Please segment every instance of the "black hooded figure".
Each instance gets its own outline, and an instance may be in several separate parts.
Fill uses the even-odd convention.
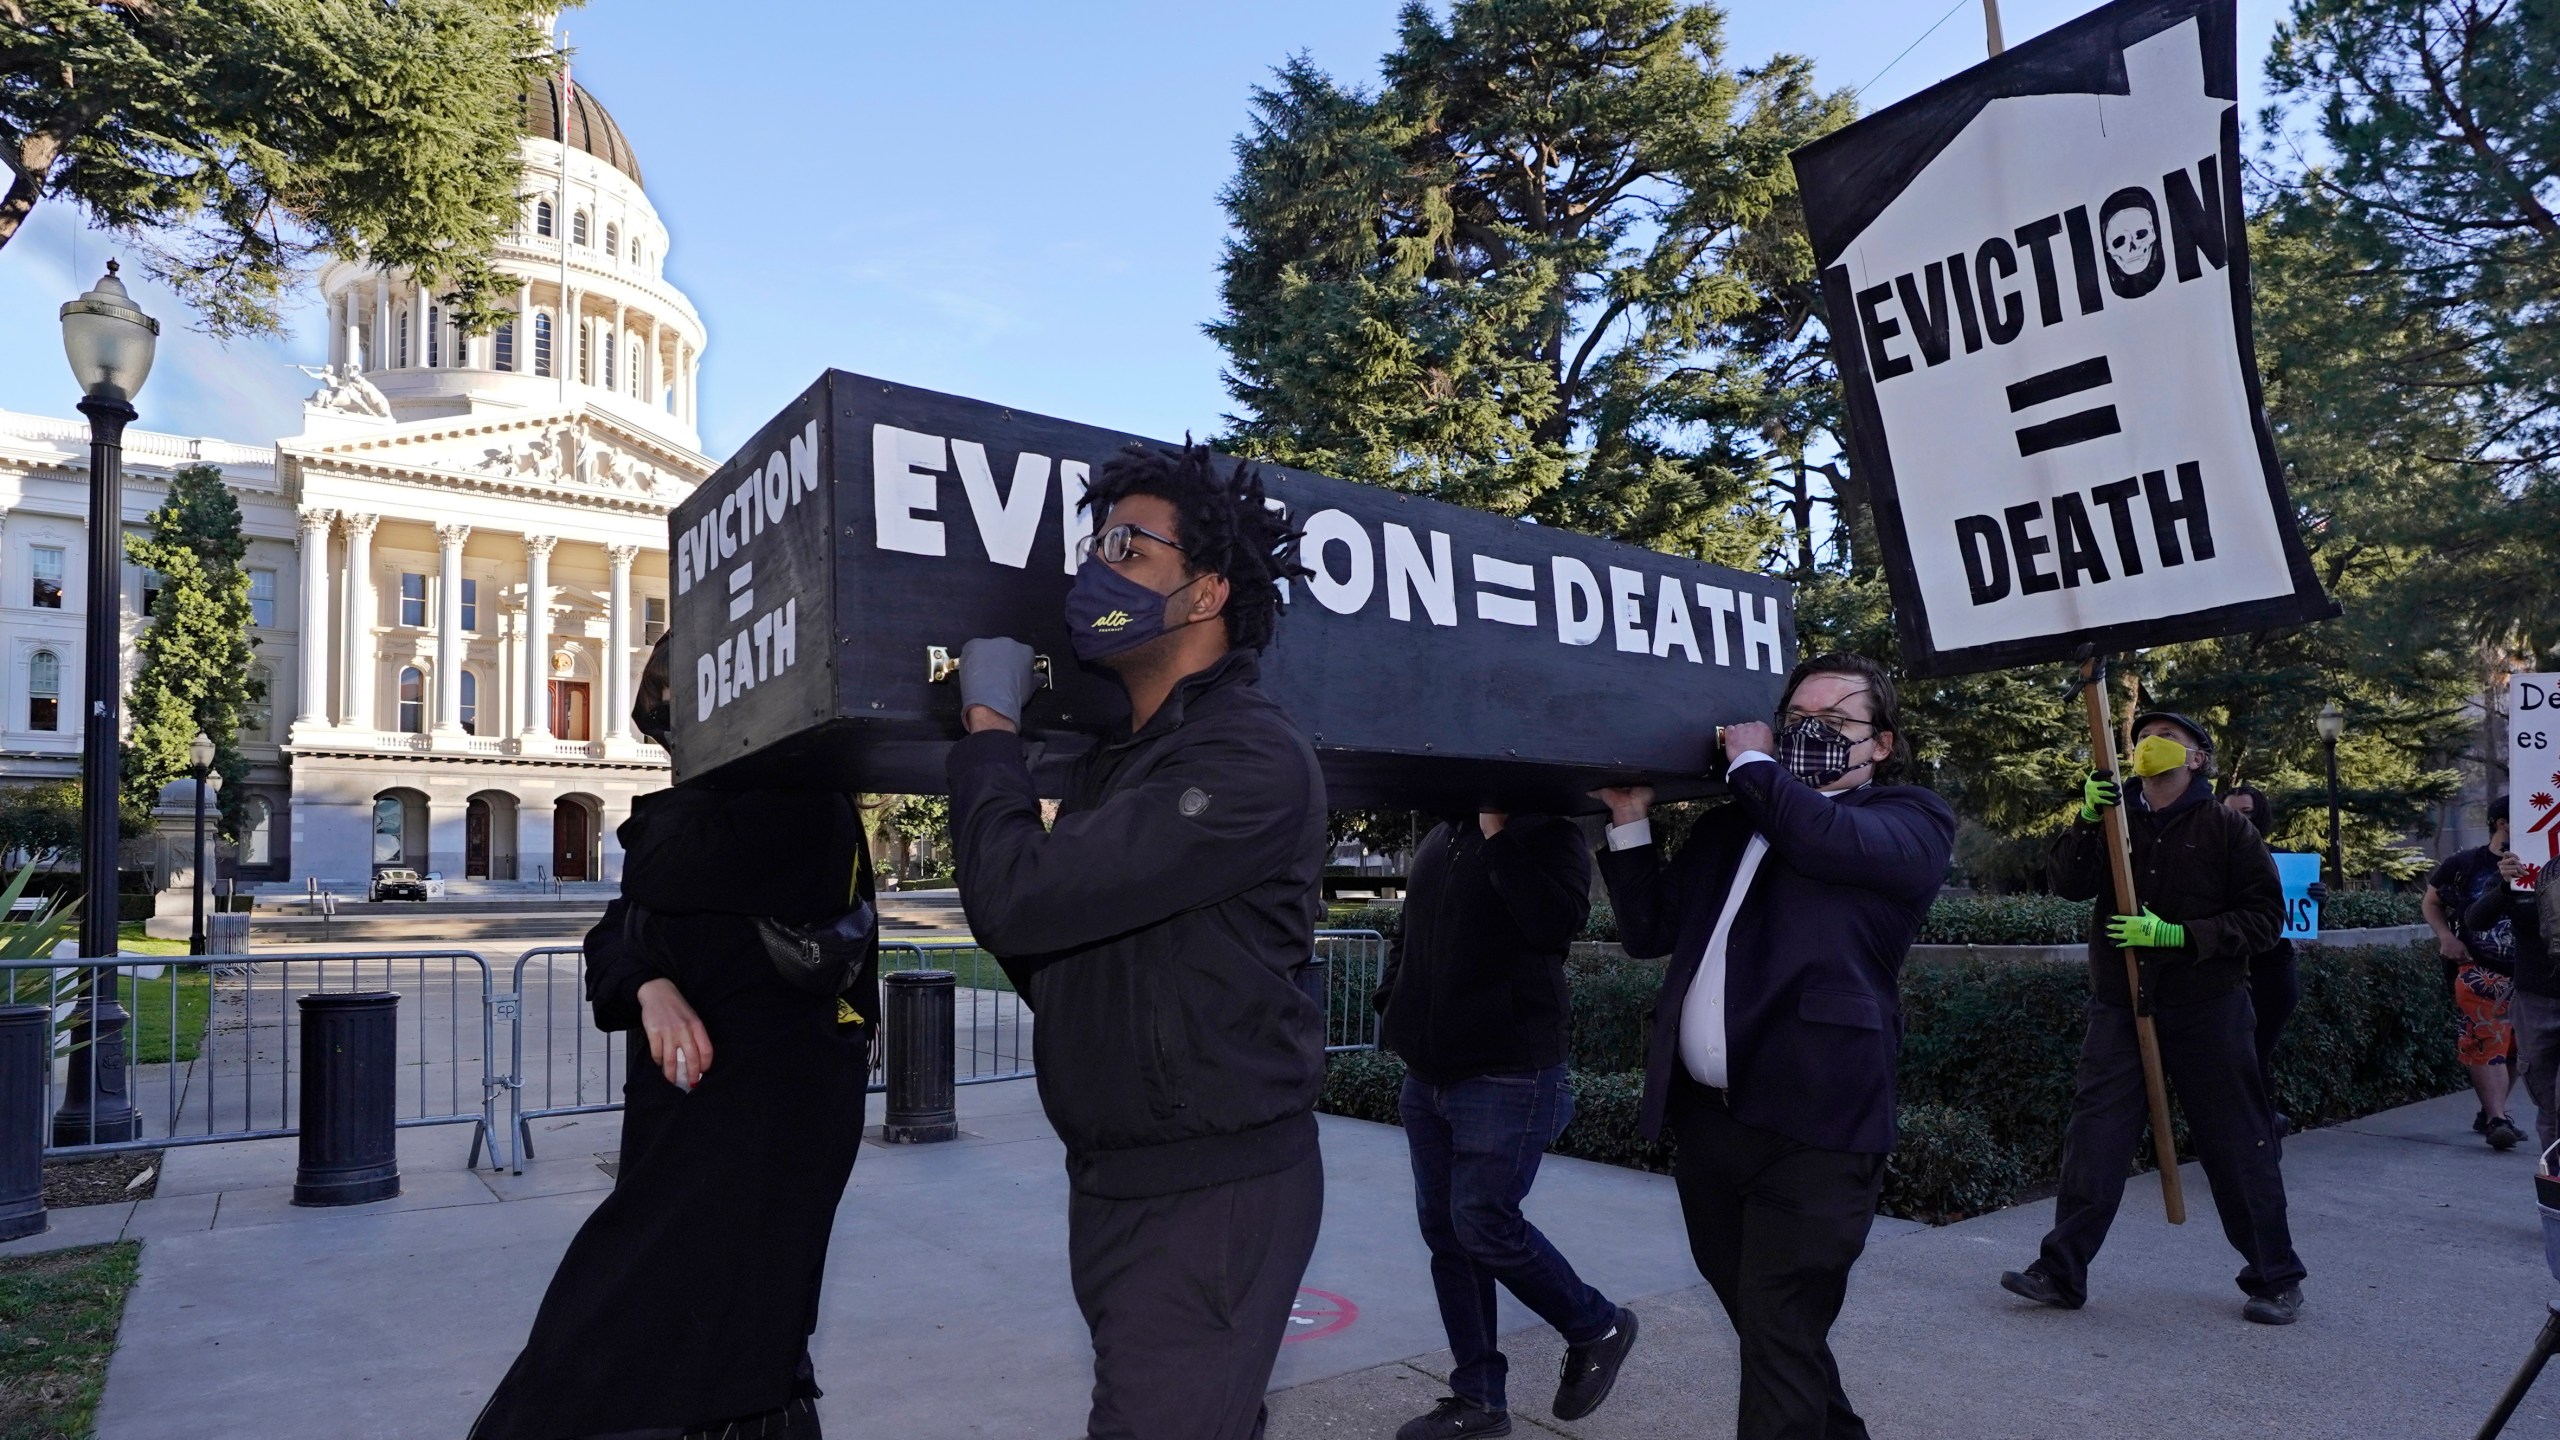
[[[694,1436],[817,1437],[816,1387],[808,1354],[833,1218],[862,1138],[871,1030],[879,1014],[873,879],[854,796],[820,789],[722,789],[690,780],[639,798],[618,835],[625,852],[622,892],[585,940],[586,986],[599,1029],[628,1031],[629,1075],[616,1186],[574,1237],[541,1304],[526,1345],[470,1430],[471,1440],[673,1440]],[[639,731],[663,743],[669,731],[668,644],[662,637],[642,676],[633,715]]]

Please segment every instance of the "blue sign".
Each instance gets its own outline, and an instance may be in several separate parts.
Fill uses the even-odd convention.
[[[2316,940],[2319,936],[2319,905],[2307,892],[2321,877],[2322,857],[2316,853],[2274,852],[2273,857],[2278,870],[2284,896],[2286,917],[2282,937],[2293,940]]]

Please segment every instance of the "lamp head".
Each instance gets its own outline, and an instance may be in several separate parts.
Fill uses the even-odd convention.
[[[191,767],[200,773],[210,770],[216,758],[217,751],[214,742],[204,733],[200,731],[189,744],[188,754]]]
[[[151,369],[160,323],[140,310],[117,277],[118,262],[109,260],[106,274],[91,291],[61,307],[60,313],[66,357],[85,398],[131,403]]]
[[[2318,733],[2325,742],[2334,743],[2341,738],[2345,727],[2345,715],[2333,698],[2325,704],[2316,719]]]

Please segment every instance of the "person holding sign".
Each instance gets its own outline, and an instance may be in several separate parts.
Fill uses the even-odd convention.
[[[2513,976],[2510,1009],[2515,1077],[2536,1105],[2539,1149],[2546,1152],[2560,1141],[2560,1108],[2556,1108],[2555,1079],[2560,1077],[2560,968],[2556,968],[2548,943],[2553,934],[2544,921],[2560,888],[2560,879],[2531,890],[2518,889],[2529,880],[2525,862],[2511,848],[2498,859],[2499,884],[2484,888],[2462,915],[2464,932],[2486,935],[2505,923],[2512,938]]]
[[[1065,607],[1078,660],[1116,675],[1131,702],[1130,730],[1080,757],[1053,826],[1046,826],[1018,727],[1035,682],[1031,649],[1014,639],[973,639],[961,653],[964,738],[948,754],[958,889],[974,935],[997,957],[1038,1019],[1034,1032],[1039,1095],[1067,1154],[1071,1283],[1093,1338],[1095,1382],[1087,1433],[1099,1440],[1243,1440],[1263,1434],[1263,1396],[1321,1220],[1324,1185],[1313,1109],[1324,1066],[1323,1015],[1292,975],[1314,952],[1327,819],[1326,788],[1310,743],[1259,685],[1258,655],[1279,615],[1279,580],[1302,574],[1289,516],[1269,505],[1259,477],[1200,448],[1131,447],[1096,471],[1087,501],[1098,521]]]
[[[2095,906],[2089,947],[2092,990],[2053,1226],[2032,1265],[2000,1276],[2005,1290],[2047,1306],[2077,1310],[2087,1299],[2088,1269],[2115,1218],[2148,1109],[2134,1021],[2137,1005],[2151,1010],[2163,1065],[2182,1102],[2226,1237],[2243,1258],[2244,1318],[2263,1324],[2289,1324],[2298,1316],[2305,1270],[2291,1243],[2271,1112],[2257,1060],[2255,1016],[2247,986],[2250,961],[2271,947],[2283,925],[2282,891],[2274,864],[2250,822],[2214,801],[2207,781],[2211,739],[2198,723],[2170,711],[2139,716],[2129,770],[2142,780],[2127,808],[2140,913],[2113,915]],[[2109,881],[2101,811],[2121,803],[2120,786],[2100,772],[2086,780],[2077,821],[2056,841],[2048,864],[2056,893],[2075,900],[2097,897]],[[2144,951],[2143,994],[2131,995],[2123,949]]]
[[[1875,661],[1839,653],[1801,662],[1789,677],[1776,730],[1759,723],[1726,726],[1722,737],[1735,804],[1707,813],[1674,859],[1664,860],[1649,827],[1650,788],[1602,790],[1612,816],[1601,866],[1630,956],[1671,958],[1654,1016],[1640,1129],[1651,1140],[1668,1124],[1677,1139],[1675,1174],[1692,1255],[1740,1337],[1741,1378],[1737,1431],[1742,1440],[1863,1440],[1868,1432],[1847,1398],[1827,1339],[1871,1225],[1895,1131],[1894,1071],[1900,1043],[1899,968],[1945,878],[1956,824],[1949,805],[1926,787],[1876,783],[1902,756],[1894,684]]]
[[[2511,856],[2508,795],[2493,795],[2483,815],[2492,830],[2489,844],[2458,853],[2444,861],[2430,877],[2421,909],[2437,940],[2454,1001],[2456,1058],[2470,1077],[2480,1104],[2472,1126],[2494,1150],[2509,1150],[2524,1137],[2507,1113],[2514,1077],[2515,1033],[2511,1016],[2516,944],[2513,916],[2499,913],[2478,929],[2468,922],[2474,904],[2507,884],[2499,868]]]

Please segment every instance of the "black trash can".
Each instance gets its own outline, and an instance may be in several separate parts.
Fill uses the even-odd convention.
[[[401,1193],[396,1157],[397,993],[344,993],[307,995],[298,1000],[302,1019],[300,1121],[300,1159],[291,1203],[308,1206],[351,1205],[391,1198]]]
[[[887,1099],[880,1137],[890,1143],[929,1143],[956,1139],[955,1054],[956,976],[947,970],[894,971],[883,976],[886,1015],[885,1056]]]
[[[0,1004],[0,1240],[11,1240],[41,1233],[49,1227],[42,1195],[42,1165],[47,1126],[46,1108],[52,1029],[49,1007],[42,1005]]]

